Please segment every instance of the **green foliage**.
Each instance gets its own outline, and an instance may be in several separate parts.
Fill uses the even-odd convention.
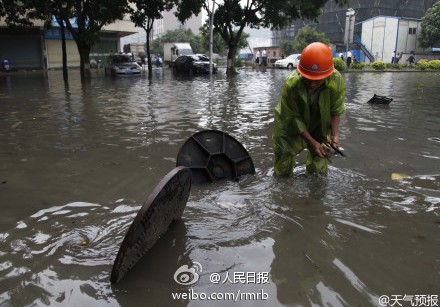
[[[293,42],[293,46],[294,52],[299,53],[301,53],[304,48],[308,45],[313,42],[321,42],[327,44],[329,44],[329,40],[326,38],[324,33],[318,32],[313,28],[308,25],[306,25],[306,26],[299,30]]]
[[[11,27],[32,26],[32,22],[28,15],[28,9],[32,9],[31,4],[24,3],[20,1],[10,1],[2,0],[0,3],[0,17],[5,17],[5,21],[7,25]]]
[[[415,69],[415,65],[403,64],[403,66],[406,70],[411,69]]]
[[[365,68],[366,64],[362,62],[352,62],[350,66],[350,70],[351,69],[361,70]]]
[[[421,60],[416,63],[416,68],[423,70],[429,69],[429,64],[427,60]]]
[[[206,49],[203,49],[200,36],[194,35],[190,29],[186,30],[180,29],[176,29],[178,30],[169,31],[164,35],[156,39],[151,42],[151,49],[152,53],[158,53],[163,54],[163,44],[170,42],[189,42],[192,48],[195,53],[206,53]]]
[[[227,46],[225,42],[218,33],[214,31],[213,34],[213,52],[215,53],[224,55],[227,49]],[[201,42],[202,48],[208,51],[209,52],[210,35],[209,28],[209,24],[207,21],[200,30]]]
[[[371,64],[371,67],[376,70],[384,70],[386,68],[386,64],[384,62],[378,61],[376,61]]]
[[[338,71],[342,71],[346,69],[346,65],[345,61],[340,58],[333,58],[333,62],[336,70],[337,69]]]
[[[233,60],[237,51],[241,36],[245,27],[258,28],[263,27],[277,29],[281,29],[291,25],[292,21],[302,18],[314,20],[318,17],[323,7],[330,0],[319,0],[315,1],[305,0],[284,0],[270,1],[266,0],[250,1],[224,0],[218,4],[214,14],[214,29],[222,38],[226,43],[228,50],[228,59]],[[203,7],[210,15],[210,7],[208,7],[211,1],[190,1],[178,0],[177,3],[177,15],[180,21],[185,21],[194,13],[198,15]],[[228,61],[227,73],[234,73],[233,65],[234,61]],[[335,0],[335,3],[341,6],[349,2],[346,0]]]
[[[281,40],[279,44],[279,47],[282,54],[286,55],[286,56],[294,53],[293,42],[294,41],[286,40]]]
[[[429,69],[440,70],[440,60],[432,60],[428,62],[429,66]]]
[[[421,27],[421,32],[418,38],[420,47],[425,48],[431,47],[435,45],[440,42],[440,2],[436,2],[427,12],[425,16],[422,18]]]
[[[404,67],[406,66],[403,64],[398,64],[386,63],[385,66],[385,68],[390,69],[397,69],[399,70],[403,68]]]
[[[213,34],[213,52],[219,54],[226,55],[228,50],[228,46],[221,36],[219,32],[214,29]],[[209,28],[209,24],[207,21],[200,30],[200,36],[202,48],[209,51],[209,43],[210,37]],[[236,53],[237,55],[240,49],[245,48],[249,46],[247,39],[249,38],[249,34],[245,32],[242,32],[237,45]],[[237,38],[237,31],[235,31],[234,34]]]
[[[151,31],[154,20],[162,18],[162,14],[165,10],[169,10],[173,7],[171,1],[163,0],[153,0],[155,1],[147,0],[129,0],[130,3],[133,4],[130,8],[130,18],[137,27],[141,27],[147,31]]]
[[[235,62],[235,67],[243,67],[243,62],[241,58],[237,58]]]

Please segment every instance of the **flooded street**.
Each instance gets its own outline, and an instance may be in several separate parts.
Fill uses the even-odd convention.
[[[0,306],[379,306],[399,302],[403,307],[430,299],[431,307],[440,294],[440,91],[438,72],[381,72],[343,73],[347,88],[346,102],[348,112],[341,118],[341,143],[348,157],[334,156],[327,178],[305,175],[305,152],[299,156],[293,178],[274,178],[272,144],[273,110],[279,99],[287,70],[243,70],[233,78],[228,78],[221,69],[217,76],[175,77],[169,69],[154,69],[151,82],[145,75],[115,78],[98,75],[82,84],[78,71],[70,71],[68,87],[62,81],[62,72],[50,72],[47,77],[39,72],[0,74],[0,247]],[[207,129],[215,129],[228,133],[244,145],[254,162],[256,174],[243,176],[239,181],[225,181],[193,186],[182,220],[173,225],[170,230],[118,284],[110,284],[110,273],[120,245],[136,214],[150,193],[163,177],[175,167],[178,150],[192,134]],[[180,284],[175,281],[175,272],[185,264],[198,277],[194,283]],[[374,94],[393,97],[390,106],[367,104]]]

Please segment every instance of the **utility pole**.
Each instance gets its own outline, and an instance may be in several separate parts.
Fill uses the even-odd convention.
[[[212,8],[210,18],[210,32],[209,51],[209,72],[211,76],[213,72],[213,30],[214,13],[215,5],[215,0],[212,0]]]

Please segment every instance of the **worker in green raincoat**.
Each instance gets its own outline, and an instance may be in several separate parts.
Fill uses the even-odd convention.
[[[294,157],[304,149],[308,148],[309,152],[307,156],[306,169],[308,173],[328,174],[328,149],[322,145],[329,135],[333,144],[337,149],[340,145],[339,129],[340,117],[347,109],[343,102],[345,95],[345,83],[340,73],[334,69],[332,52],[328,46],[318,41],[307,46],[303,51],[296,71],[289,75],[284,84],[280,101],[275,109],[275,116],[273,136],[273,144],[275,156],[275,174],[279,176],[292,176],[294,166]]]

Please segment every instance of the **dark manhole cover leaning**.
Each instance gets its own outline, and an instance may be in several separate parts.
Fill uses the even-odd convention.
[[[119,282],[125,274],[130,270],[157,241],[162,235],[166,233],[172,222],[181,218],[189,196],[192,180],[190,169],[185,167],[176,167],[163,178],[151,193],[144,204],[141,208],[136,216],[123,240],[113,266],[111,274],[111,283]]]

